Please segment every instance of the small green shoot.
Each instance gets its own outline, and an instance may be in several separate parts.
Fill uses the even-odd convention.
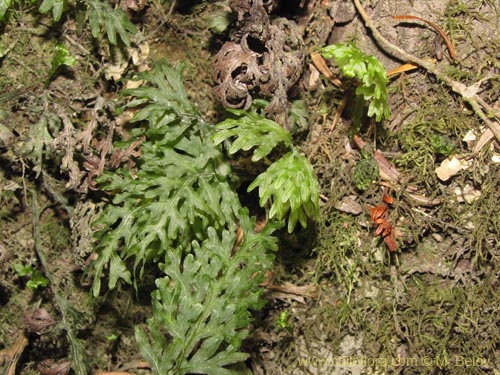
[[[342,71],[343,75],[349,78],[357,78],[359,81],[359,85],[356,89],[356,95],[363,97],[365,101],[370,102],[367,115],[371,117],[375,116],[376,121],[380,121],[384,118],[386,119],[390,117],[390,109],[387,100],[387,90],[386,86],[388,81],[384,67],[376,57],[364,54],[362,51],[352,44],[336,44],[326,46],[321,49],[322,56],[328,59],[335,58],[336,63]]]
[[[121,336],[120,334],[116,332],[113,332],[105,336],[105,339],[109,342],[113,342],[117,341],[120,337]]]
[[[292,327],[288,320],[289,318],[289,312],[288,310],[284,310],[280,312],[276,323],[277,328],[280,332],[282,330],[286,330],[290,331]]]
[[[41,271],[35,269],[30,265],[28,266],[20,264],[13,264],[13,268],[17,275],[21,277],[28,277],[29,279],[26,284],[26,288],[35,290],[39,287],[46,287],[48,284],[48,279],[44,277]]]
[[[59,68],[64,65],[70,67],[74,65],[76,60],[74,56],[72,56],[66,47],[61,44],[57,44],[55,47],[55,54],[51,62],[51,68],[49,72],[49,81],[53,77]]]

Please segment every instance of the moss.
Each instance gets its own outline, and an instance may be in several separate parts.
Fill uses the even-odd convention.
[[[440,162],[454,150],[462,150],[461,140],[469,128],[473,128],[474,120],[463,114],[458,107],[449,103],[449,99],[446,93],[439,89],[436,96],[427,96],[420,101],[414,118],[404,123],[395,136],[398,140],[403,153],[396,161],[397,165],[413,172],[412,174],[421,178],[429,178],[433,173],[436,162]]]
[[[500,197],[498,188],[500,185],[500,165],[492,163],[480,186],[480,197],[469,205],[465,206],[465,215],[467,219],[466,223],[470,223],[469,227],[472,227],[472,235],[468,237],[468,246],[473,250],[475,255],[482,264],[487,263],[492,259],[498,259],[500,256],[500,239],[498,235],[500,232],[500,215],[498,211],[498,201]]]

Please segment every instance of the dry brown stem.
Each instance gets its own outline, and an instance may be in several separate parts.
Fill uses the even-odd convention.
[[[21,356],[25,348],[28,344],[28,340],[25,335],[21,332],[18,337],[15,343],[9,348],[4,349],[0,351],[0,364],[4,362],[8,364],[8,369],[6,375],[14,375],[16,371],[16,367],[17,363]]]

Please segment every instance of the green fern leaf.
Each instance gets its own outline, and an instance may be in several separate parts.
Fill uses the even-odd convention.
[[[99,11],[98,12],[98,8],[94,6],[95,7],[91,7],[89,14],[89,24],[92,36],[97,39],[100,33],[100,27],[102,20],[102,18]]]
[[[208,238],[201,242],[193,241],[193,253],[184,257],[182,249],[178,248],[168,253],[162,269],[167,276],[157,280],[158,290],[153,293],[153,317],[148,320],[146,329],[136,328],[136,338],[142,354],[150,363],[155,374],[168,375],[181,375],[191,373],[200,373],[212,375],[240,373],[226,367],[245,360],[249,355],[238,351],[242,341],[248,334],[247,328],[251,317],[249,309],[261,308],[259,283],[263,280],[265,270],[271,266],[272,260],[269,250],[276,250],[275,239],[269,235],[275,229],[269,226],[262,232],[257,234],[253,232],[253,224],[248,218],[248,212],[242,211],[241,215],[244,240],[237,252],[233,254],[233,246],[236,238],[236,234],[224,230],[220,236],[214,228],[208,228]],[[169,337],[162,335],[162,329],[169,333]]]
[[[307,217],[317,219],[319,214],[319,186],[313,169],[306,157],[293,150],[274,163],[264,172],[259,175],[248,187],[248,192],[258,187],[259,189],[260,204],[263,208],[270,201],[269,219],[275,218],[280,221],[284,220],[288,213],[288,231],[291,233],[299,221],[303,227],[307,227]]]
[[[104,173],[99,180],[104,189],[114,194],[113,204],[107,206],[95,225],[101,229],[98,250],[100,254],[95,264],[95,281],[93,289],[94,296],[100,292],[100,276],[109,263],[110,269],[108,285],[111,289],[120,278],[130,283],[130,276],[125,270],[125,259],[134,259],[134,270],[138,270],[141,278],[145,262],[160,259],[169,248],[180,246],[189,253],[192,239],[204,239],[209,225],[219,230],[223,228],[235,228],[240,205],[236,194],[229,183],[230,169],[223,161],[221,150],[213,146],[210,136],[212,129],[198,115],[189,101],[182,85],[180,72],[164,63],[158,63],[151,72],[144,74],[141,78],[148,82],[148,87],[127,91],[128,95],[135,97],[130,106],[143,105],[133,121],[146,120],[148,124],[145,134],[147,139],[142,145],[142,155],[136,177],[124,169],[109,173]]]
[[[130,35],[136,33],[137,31],[136,27],[131,23],[127,16],[127,14],[120,9],[113,9],[109,3],[109,2],[98,0],[90,0],[89,5],[90,10],[89,17],[89,22],[93,38],[98,38],[102,29],[105,29],[109,42],[114,45],[118,44],[117,35],[125,46],[130,46],[131,43]],[[46,1],[55,1],[53,0],[43,0]]]
[[[201,119],[188,98],[181,81],[181,71],[159,62],[151,71],[140,76],[147,86],[125,92],[133,98],[129,106],[140,108],[132,121],[145,123],[145,130],[132,132],[145,138],[135,176],[125,169],[103,174],[100,179],[103,188],[113,196],[112,202],[106,206],[95,224],[99,231],[98,258],[94,264],[93,294],[98,295],[101,288],[101,277],[107,268],[109,275],[108,285],[111,289],[121,279],[130,284],[136,274],[129,271],[126,261],[132,260],[141,277],[144,262],[165,260],[160,267],[165,276],[156,280],[157,290],[152,294],[153,315],[145,327],[136,327],[136,340],[143,357],[150,363],[153,373],[160,375],[179,375],[195,373],[213,375],[233,375],[245,373],[242,362],[249,356],[239,350],[247,334],[251,317],[250,310],[264,306],[260,296],[264,272],[271,267],[273,257],[270,251],[276,249],[276,239],[270,235],[277,225],[268,223],[261,233],[254,233],[254,223],[249,217],[248,210],[242,209],[237,196],[229,183],[230,169],[223,161],[221,150],[211,141],[212,128]],[[244,234],[241,245],[235,246],[238,224]]]
[[[247,151],[256,147],[253,154],[252,161],[257,161],[267,156],[281,141],[287,148],[292,146],[290,133],[285,130],[275,122],[267,119],[253,112],[247,112],[240,110],[227,110],[238,117],[228,119],[216,125],[217,133],[213,135],[212,139],[216,145],[232,137],[237,137],[228,150],[229,154],[233,154],[240,150]]]
[[[40,6],[39,9],[40,13],[46,13],[52,9],[52,13],[53,15],[54,21],[58,22],[61,18],[64,7],[64,0],[44,0]]]
[[[0,0],[0,20],[4,20],[6,12],[10,8],[12,4],[12,0]]]
[[[363,96],[363,99],[370,102],[367,115],[372,118],[374,115],[377,121],[390,117],[390,109],[387,100],[387,90],[386,88],[388,81],[384,67],[376,57],[364,54],[361,50],[351,44],[338,44],[325,46],[321,50],[321,54],[326,58],[335,58],[335,62],[340,68],[345,76],[351,78],[357,77],[361,83],[356,89],[356,95]]]
[[[216,125],[216,132],[212,137],[214,143],[218,144],[230,138],[236,138],[230,146],[228,152],[232,154],[240,150],[249,150],[255,147],[252,160],[257,161],[268,155],[279,143],[283,143],[287,148],[292,148],[292,151],[274,163],[263,173],[259,175],[249,187],[248,192],[259,186],[260,205],[264,207],[269,200],[271,204],[269,212],[269,218],[283,221],[288,214],[288,229],[290,233],[299,221],[303,227],[307,227],[307,218],[317,218],[319,210],[319,187],[312,167],[306,158],[295,150],[292,145],[290,133],[285,130],[273,121],[264,118],[255,111],[247,112],[240,110],[228,110],[237,117],[231,118]]]

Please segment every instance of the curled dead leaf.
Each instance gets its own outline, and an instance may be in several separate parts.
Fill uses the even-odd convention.
[[[241,108],[247,110],[251,106],[254,94],[271,99],[265,110],[267,117],[287,127],[287,113],[290,106],[288,101],[287,92],[298,80],[302,73],[304,58],[304,44],[300,30],[295,22],[281,17],[271,19],[268,13],[270,11],[272,2],[263,3],[250,0],[234,0],[230,2],[231,9],[237,13],[237,23],[238,31],[233,36],[233,41],[226,42],[217,54],[213,67],[212,77],[215,85],[213,92],[225,108]]]
[[[55,321],[52,316],[48,313],[46,309],[42,308],[38,308],[31,312],[26,312],[24,315],[24,323],[28,331],[37,333],[39,335],[45,331],[49,327],[55,323]]]

